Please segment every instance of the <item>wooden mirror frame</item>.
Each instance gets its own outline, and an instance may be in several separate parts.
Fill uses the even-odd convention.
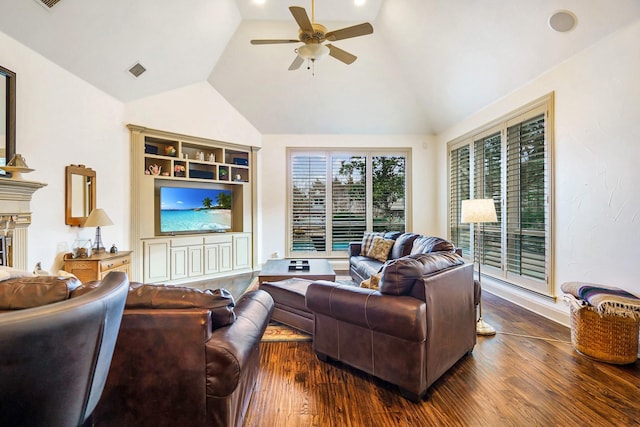
[[[96,172],[90,168],[88,168],[83,165],[71,165],[65,167],[66,176],[65,179],[65,224],[73,226],[82,226],[92,210],[96,208]],[[73,216],[74,196],[81,190],[73,187],[73,176],[82,176],[85,181],[87,188],[80,195],[87,198],[87,202],[86,216]]]
[[[4,77],[6,84],[6,101],[4,106],[5,110],[6,130],[5,157],[4,162],[5,166],[11,159],[16,151],[15,143],[16,131],[16,74],[13,72],[1,66],[0,67],[0,77]]]

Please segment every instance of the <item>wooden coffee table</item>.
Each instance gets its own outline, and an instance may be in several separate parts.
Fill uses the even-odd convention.
[[[309,269],[290,271],[289,267],[292,261],[297,261],[297,265],[303,265],[302,260],[282,259],[269,259],[263,267],[258,277],[258,283],[279,281],[291,278],[301,278],[311,280],[322,280],[335,281],[337,275],[326,259],[314,259],[304,260],[305,262],[308,261]]]

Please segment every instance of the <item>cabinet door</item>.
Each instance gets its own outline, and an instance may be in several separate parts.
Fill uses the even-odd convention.
[[[159,240],[153,240],[145,241],[144,246],[144,283],[150,283],[166,281],[170,279],[170,264],[169,260],[170,252],[170,243],[169,239],[161,239]]]
[[[188,249],[188,259],[189,263],[188,276],[190,277],[203,276],[203,246],[189,246]]]
[[[248,234],[242,234],[238,235],[233,235],[233,244],[234,250],[233,257],[234,269],[245,269],[251,267],[251,236]]]
[[[221,243],[219,246],[219,271],[222,272],[231,271],[233,268],[232,245],[231,241],[227,243]]]
[[[175,247],[171,249],[171,280],[182,279],[188,277],[188,254],[187,247]]]
[[[220,244],[209,244],[204,246],[204,274],[206,275],[218,273],[220,271],[219,262],[219,256],[220,252],[219,248]]]

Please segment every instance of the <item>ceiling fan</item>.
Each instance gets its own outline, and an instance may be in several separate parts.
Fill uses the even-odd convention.
[[[289,70],[296,70],[303,64],[305,60],[309,61],[313,64],[318,60],[328,55],[346,64],[352,64],[358,57],[331,44],[323,44],[327,41],[336,41],[356,37],[373,33],[373,28],[371,24],[367,22],[353,26],[328,32],[325,26],[315,23],[314,0],[312,0],[312,10],[311,21],[304,7],[292,6],[288,8],[299,26],[298,39],[281,39],[251,40],[251,44],[256,45],[273,44],[304,43],[304,45],[295,49],[297,56],[290,65]]]

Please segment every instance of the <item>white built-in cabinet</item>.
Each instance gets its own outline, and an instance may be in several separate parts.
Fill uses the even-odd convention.
[[[224,273],[250,270],[252,266],[251,233],[224,233],[217,235],[193,237],[195,236],[144,239],[143,247],[145,271],[143,279],[144,283],[174,283],[206,279]]]
[[[258,148],[145,128],[128,124],[131,136],[131,240],[132,256],[130,280],[148,283],[185,283],[252,271],[255,258],[253,224],[254,208],[253,204],[254,194],[253,188]],[[209,186],[213,188],[233,191],[232,231],[220,233],[203,233],[167,235],[158,231],[158,187],[171,186]]]

